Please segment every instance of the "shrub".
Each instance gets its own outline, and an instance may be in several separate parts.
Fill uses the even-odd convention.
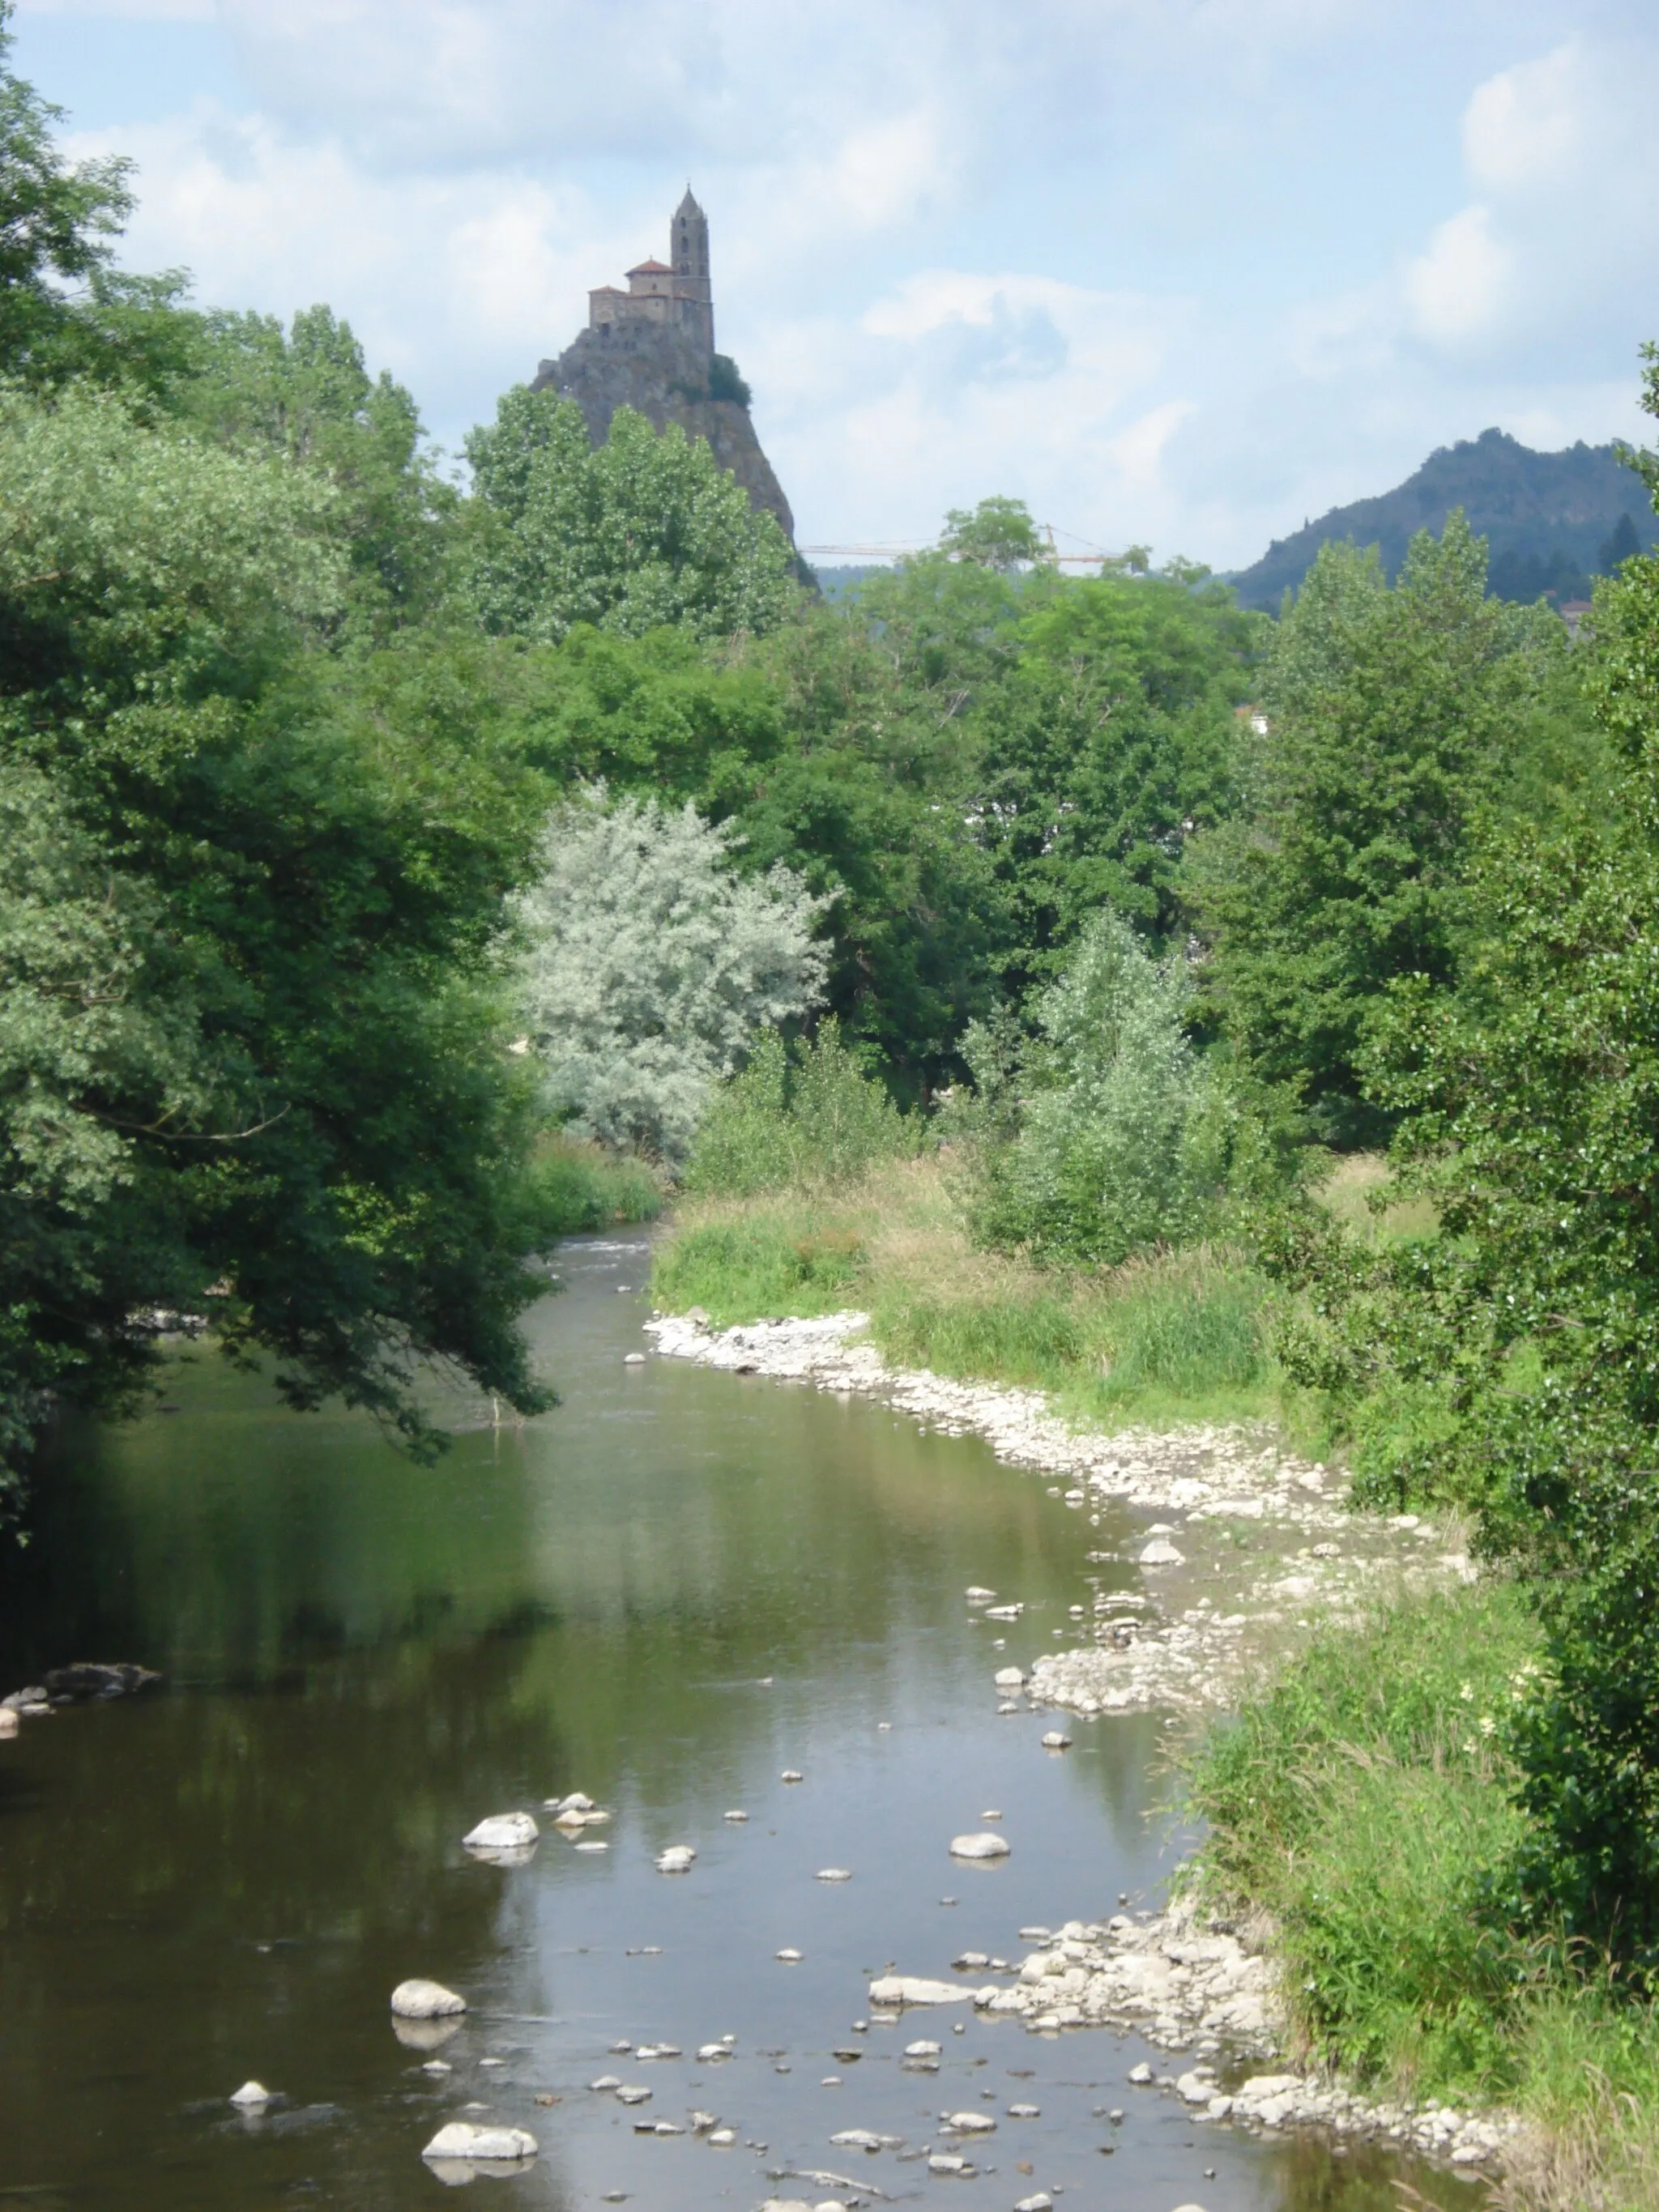
[[[880,1161],[914,1155],[921,1133],[918,1116],[901,1115],[881,1084],[866,1074],[832,1019],[823,1024],[816,1041],[787,1048],[775,1030],[757,1039],[748,1066],[715,1094],[697,1133],[685,1173],[686,1188],[699,1194],[742,1198],[795,1184],[811,1188],[848,1182]]]
[[[1108,909],[1084,930],[1063,978],[1036,1000],[1040,1041],[1009,1059],[1008,1039],[981,1025],[969,1037],[968,1050],[983,1094],[988,1120],[1006,1119],[1012,1085],[1017,1133],[1007,1144],[986,1139],[981,1157],[983,1177],[973,1209],[980,1232],[993,1243],[1024,1244],[1041,1260],[1115,1263],[1160,1241],[1183,1241],[1200,1231],[1214,1192],[1215,1142],[1204,1071],[1184,1031],[1188,978],[1178,955],[1160,961],[1147,952],[1127,922]]]

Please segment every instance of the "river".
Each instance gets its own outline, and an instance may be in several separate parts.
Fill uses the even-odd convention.
[[[885,1968],[936,1977],[964,1949],[1018,1959],[1022,1930],[1155,1902],[1183,1840],[1151,1811],[1168,1791],[1156,1714],[1072,1723],[1073,1749],[1045,1753],[1040,1715],[998,1715],[993,1670],[1033,1656],[1081,1596],[1091,1532],[1039,1479],[1009,1470],[978,1440],[924,1433],[881,1407],[659,1359],[636,1367],[647,1247],[629,1235],[572,1242],[528,1327],[565,1403],[523,1429],[494,1429],[483,1406],[448,1403],[457,1443],[435,1468],[410,1466],[362,1419],[288,1414],[263,1382],[192,1353],[169,1374],[166,1407],[127,1426],[65,1436],[40,1486],[32,1541],[4,1570],[1,1687],[71,1659],[137,1659],[166,1673],[163,1692],[32,1721],[0,1749],[0,2197],[52,2212],[218,2212],[312,2204],[372,2212],[433,2203],[443,2185],[419,2154],[447,2119],[496,2120],[534,2133],[540,2156],[513,2179],[478,2178],[483,2202],[530,2208],[751,2209],[765,2199],[931,2198],[979,2212],[1047,2190],[1062,2211],[1394,2212],[1396,2175],[1454,2212],[1477,2202],[1462,2181],[1361,2146],[1267,2141],[1194,2122],[1175,2100],[1127,2083],[1144,2046],[1103,2030],[1042,2034],[958,2007],[870,2023],[867,1981]],[[585,1851],[549,1826],[527,1865],[480,1864],[459,1840],[480,1817],[578,1791],[613,1814]],[[410,2047],[392,2030],[388,1993],[414,1974],[463,1991],[471,2008],[441,2046]],[[966,2179],[934,2179],[918,2158],[944,2114],[972,2107],[997,2118]],[[999,1812],[1012,1855],[989,1868],[952,1862],[948,1841]],[[978,1583],[1027,1607],[1000,1630],[963,1601]],[[251,2075],[275,2093],[264,2114],[242,2118],[227,2100]],[[850,2127],[904,2138],[875,2156],[831,2146]],[[653,2091],[632,2109],[586,2085],[609,2074]],[[678,1843],[698,1854],[687,1875],[659,1875],[654,1855]],[[723,2149],[689,2129],[696,2107],[736,2130]],[[941,2044],[937,2073],[901,2063],[916,2038]],[[734,2056],[700,2064],[696,2051],[726,2036]]]

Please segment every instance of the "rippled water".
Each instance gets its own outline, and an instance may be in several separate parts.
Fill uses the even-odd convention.
[[[1019,1929],[1152,1900],[1182,1843],[1156,1820],[1158,1717],[1073,1723],[1073,1750],[1044,1753],[1040,1716],[998,1717],[989,1676],[1054,1637],[1103,1535],[975,1441],[924,1435],[879,1408],[664,1362],[623,1367],[641,1342],[642,1242],[576,1243],[530,1326],[567,1402],[523,1431],[492,1431],[484,1407],[451,1407],[464,1432],[438,1468],[411,1468],[359,1419],[288,1416],[261,1384],[201,1357],[179,1368],[167,1412],[119,1431],[67,1439],[42,1493],[37,1535],[0,1590],[5,1687],[69,1658],[136,1658],[167,1671],[167,1692],[147,1701],[61,1712],[0,1747],[0,2201],[149,2212],[318,2204],[363,2211],[432,2203],[442,2186],[419,2152],[444,2119],[489,2118],[532,2130],[541,2155],[527,2172],[472,2185],[503,2206],[697,2208],[848,2196],[831,2181],[771,2182],[776,2172],[841,2175],[871,2201],[932,2197],[972,2212],[1048,2188],[1060,2206],[1382,2212],[1401,2173],[1439,2205],[1473,2206],[1462,2183],[1361,2150],[1263,2142],[1193,2123],[1171,2100],[1126,2084],[1143,2047],[1102,2031],[1045,2036],[958,2008],[857,2031],[872,1972],[942,1974],[962,1949],[1023,1956]],[[527,1866],[482,1866],[459,1844],[478,1817],[580,1789],[614,1813],[603,1853],[547,1832]],[[472,2009],[437,2052],[400,2042],[386,2012],[392,1984],[421,1973],[461,1990]],[[973,2106],[999,2117],[970,2179],[931,2179],[916,2158],[945,2113]],[[947,1841],[996,1808],[1012,1851],[1000,1867],[955,1864]],[[737,2128],[737,2146],[635,2134],[637,2118],[685,2119],[697,2106]],[[974,1583],[1027,1605],[1003,1652],[962,1599]],[[240,2119],[226,2100],[251,2075],[280,2094],[263,2119]],[[830,2137],[851,2126],[905,2137],[905,2153],[839,2150]],[[605,2072],[653,2090],[635,2111],[586,2087]],[[902,2045],[924,2036],[945,2046],[936,2075],[902,2069]],[[653,1854],[683,1842],[699,1855],[685,1876],[658,1875]],[[617,2041],[678,2044],[678,2058],[611,2055]],[[696,2047],[729,2033],[737,2056],[700,2066]]]

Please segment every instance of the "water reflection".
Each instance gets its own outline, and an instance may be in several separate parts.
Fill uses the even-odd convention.
[[[1086,1528],[975,1443],[923,1436],[878,1409],[661,1364],[623,1370],[640,1316],[614,1283],[641,1279],[638,1254],[586,1247],[570,1255],[571,1291],[533,1316],[567,1405],[520,1431],[471,1429],[437,1469],[411,1468],[361,1421],[288,1417],[257,1384],[201,1359],[179,1372],[176,1415],[64,1440],[32,1549],[7,1570],[3,1634],[11,1679],[68,1657],[134,1657],[166,1669],[175,1687],[155,1701],[61,1714],[0,1749],[0,2100],[8,2116],[1,2185],[77,2191],[77,2201],[156,2212],[285,2201],[401,2209],[441,2186],[418,2154],[437,2126],[473,2107],[538,2137],[536,2166],[497,2187],[523,2205],[587,2205],[621,2188],[640,2203],[695,2207],[758,2203],[773,2166],[847,2171],[830,2135],[857,2124],[927,2142],[940,2109],[1026,2096],[1042,2120],[1000,2124],[981,2181],[947,2184],[965,2212],[1048,2186],[1127,2204],[1367,2208],[1393,2198],[1382,2162],[1197,2129],[1180,2108],[1123,2087],[1139,2048],[1105,2036],[1031,2038],[1011,2022],[916,2025],[945,2045],[939,2077],[906,2073],[895,2031],[854,2031],[871,1972],[940,1972],[963,1947],[1018,1955],[1019,1927],[1152,1892],[1168,1862],[1148,1809],[1157,1722],[1142,1717],[1081,1728],[1066,1759],[1037,1752],[1039,1722],[997,1718],[988,1677],[1002,1656],[960,1594],[977,1582],[1026,1602],[1005,1656],[1029,1658],[1080,1596]],[[617,2039],[668,2039],[687,2054],[725,2032],[738,2037],[735,2060],[651,2062],[652,2114],[681,2121],[695,2103],[733,2120],[736,2148],[635,2135],[635,2115],[586,2089]],[[459,1841],[479,1816],[580,1789],[615,1811],[604,1854],[547,1832],[527,1866],[477,1865]],[[473,2008],[434,2054],[393,2034],[386,1999],[411,1973],[465,1989]],[[952,1866],[944,1843],[996,1808],[1015,1850],[1000,1869]],[[898,2195],[921,2189],[921,2168],[884,2155],[851,2178]],[[251,2074],[283,2094],[245,2122],[224,2100]],[[657,1875],[652,1856],[675,1841],[698,1849],[690,1875]],[[1467,2190],[1415,2174],[1436,2202],[1466,2204]],[[845,1886],[813,1881],[830,1863],[854,1870]]]

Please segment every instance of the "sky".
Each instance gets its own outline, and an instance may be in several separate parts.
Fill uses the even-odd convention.
[[[1389,489],[1436,448],[1496,425],[1540,448],[1640,436],[1638,346],[1659,331],[1659,9],[1651,0],[16,0],[13,66],[63,107],[70,152],[131,155],[140,202],[120,256],[131,269],[187,268],[200,302],[279,313],[326,301],[416,397],[430,434],[448,451],[585,324],[587,290],[665,246],[668,216],[689,179],[710,218],[717,336],[754,388],[754,421],[810,548],[931,543],[946,511],[998,493],[1024,499],[1064,550],[1140,544],[1229,569],[1333,505]]]

